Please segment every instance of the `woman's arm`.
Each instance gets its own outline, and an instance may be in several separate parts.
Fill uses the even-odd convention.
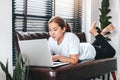
[[[78,54],[73,54],[69,56],[71,57],[65,57],[61,55],[57,54],[58,55],[55,55],[52,57],[53,61],[57,61],[58,60],[62,62],[68,62],[72,64],[74,64],[78,63]]]

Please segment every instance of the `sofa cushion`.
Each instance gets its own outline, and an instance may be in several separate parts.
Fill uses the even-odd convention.
[[[38,39],[43,39],[46,38],[47,39],[51,36],[46,32],[43,33],[39,32],[16,32],[15,36],[16,35],[19,41],[20,40],[25,40]],[[86,42],[86,40],[85,33],[83,32],[79,32],[81,33],[73,33],[77,35],[81,42]]]

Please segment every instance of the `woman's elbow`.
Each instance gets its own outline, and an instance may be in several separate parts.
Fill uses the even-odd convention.
[[[77,64],[78,62],[78,60],[75,60],[70,63],[72,64]]]

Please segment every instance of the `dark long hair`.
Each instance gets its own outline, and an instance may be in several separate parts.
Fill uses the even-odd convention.
[[[71,28],[67,22],[62,18],[57,16],[53,16],[48,22],[48,24],[52,23],[53,22],[57,23],[61,28],[62,30],[65,26],[66,27],[66,31],[64,32],[71,32]]]

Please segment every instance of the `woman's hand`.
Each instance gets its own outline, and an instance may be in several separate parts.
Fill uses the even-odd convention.
[[[57,54],[52,56],[52,60],[55,61],[59,60],[59,56],[61,55]]]
[[[74,64],[78,63],[78,54],[70,55],[70,57],[65,57],[58,54],[56,56],[55,54],[52,58],[53,61],[57,61],[58,60],[62,62],[68,62],[72,64]]]
[[[53,61],[57,61],[58,60],[62,62],[68,62],[66,61],[67,57],[62,56],[58,54],[57,54],[52,57]]]

